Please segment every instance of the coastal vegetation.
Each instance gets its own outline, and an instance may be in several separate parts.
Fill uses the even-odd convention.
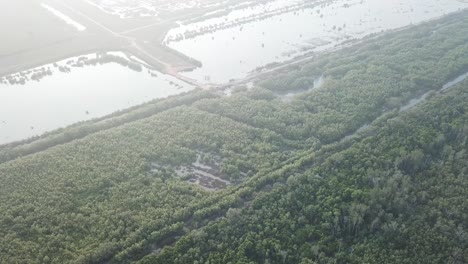
[[[440,93],[443,86],[468,70],[468,17],[466,11],[383,36],[333,53],[325,54],[312,61],[285,68],[249,88],[236,88],[230,97],[213,92],[197,91],[181,96],[157,101],[116,114],[109,118],[78,124],[35,140],[0,147],[0,263],[128,263],[134,261],[145,263],[414,263],[467,262],[467,193],[468,81],[463,81]],[[214,168],[210,173],[231,184],[218,191],[210,191],[180,175],[177,168],[199,166]],[[427,100],[406,111],[399,111],[412,100],[430,91],[435,91]],[[286,91],[307,91],[285,103],[277,95]],[[325,83],[313,90],[315,79],[322,75]]]

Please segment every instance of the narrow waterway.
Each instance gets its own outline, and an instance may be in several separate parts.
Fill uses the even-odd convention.
[[[443,85],[441,89],[437,91],[433,90],[429,91],[425,93],[420,97],[411,99],[406,105],[400,107],[399,113],[408,111],[425,102],[429,98],[431,94],[440,94],[453,88],[458,84],[468,78],[468,72],[463,74],[452,80]],[[341,141],[346,141],[351,139],[356,135],[364,131],[369,128],[369,124],[365,124],[362,126],[353,133],[344,137]],[[387,114],[390,110],[384,112],[377,118],[375,120]]]
[[[437,91],[432,90],[428,92],[417,98],[415,98],[411,100],[404,106],[400,107],[400,112],[403,112],[413,108],[419,104],[425,101],[426,101],[430,94],[435,92]],[[452,88],[461,82],[468,78],[468,72],[466,73],[461,75],[445,84],[439,91],[436,92],[440,93],[446,91]]]

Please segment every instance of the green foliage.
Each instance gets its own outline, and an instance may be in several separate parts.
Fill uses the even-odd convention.
[[[301,133],[306,137],[315,137],[326,143],[331,143],[354,131],[365,123],[369,123],[382,113],[404,105],[417,94],[422,94],[428,91],[440,89],[444,84],[468,70],[468,19],[465,12],[444,19],[432,22],[407,30],[398,32],[348,48],[322,56],[303,66],[296,66],[283,70],[283,74],[276,74],[258,85],[275,92],[282,92],[297,89],[302,90],[311,88],[311,78],[322,75],[326,79],[322,86],[295,99],[292,103],[299,114],[303,122],[301,127],[295,126],[299,130],[304,127],[308,133]]]
[[[399,115],[398,108],[427,91],[439,90],[446,82],[468,70],[468,19],[465,11],[439,20],[398,32],[328,55],[270,78],[253,90],[239,89],[229,97],[218,97],[208,92],[199,92],[151,103],[105,119],[73,126],[36,140],[2,147],[0,155],[0,263],[126,263],[139,260],[143,263],[436,263],[445,262],[464,263],[468,254],[466,196],[468,113],[468,82],[446,95],[433,93],[429,104]],[[179,168],[193,165],[198,158],[204,163],[215,163],[220,178],[234,183],[219,192],[209,192],[177,174]],[[323,86],[296,97],[290,102],[282,101],[278,92],[311,88],[312,80],[321,75],[326,79]],[[372,125],[361,134],[354,132],[367,124]]]
[[[398,117],[382,122],[377,134],[330,155],[321,162],[306,166],[302,163],[296,163],[286,182],[256,196],[242,209],[229,209],[222,218],[181,238],[173,247],[167,247],[157,256],[148,256],[139,263],[191,263],[194,259],[202,263],[445,263],[467,263],[468,243],[466,232],[468,220],[468,206],[465,202],[468,198],[468,169],[466,165],[468,144],[468,80],[462,86],[446,95],[437,97],[423,107]]]

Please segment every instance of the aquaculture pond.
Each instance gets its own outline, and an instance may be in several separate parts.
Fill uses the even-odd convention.
[[[207,83],[225,83],[233,79],[243,78],[256,69],[275,62],[283,62],[308,53],[320,51],[336,47],[348,40],[359,39],[374,33],[395,29],[429,20],[468,7],[468,3],[455,0],[353,0],[319,1],[278,0],[234,11],[220,17],[214,17],[198,22],[187,24],[181,21],[180,26],[168,32],[164,43],[170,47],[202,62],[203,66],[191,72],[183,73],[188,77]]]
[[[0,144],[26,139],[43,133],[81,121],[104,116],[120,110],[159,98],[163,98],[192,90],[194,87],[171,76],[150,69],[141,63],[136,58],[120,53],[104,53],[77,57],[0,78]]]

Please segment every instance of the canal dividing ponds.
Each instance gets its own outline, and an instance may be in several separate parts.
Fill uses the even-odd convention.
[[[307,2],[307,5],[300,3],[307,1],[278,0],[239,10],[235,10],[225,15],[187,24],[181,21],[180,26],[169,31],[164,41],[169,47],[197,60],[202,62],[203,66],[190,72],[184,72],[183,75],[203,83],[225,83],[235,79],[241,79],[253,71],[266,65],[279,62],[284,62],[305,54],[322,51],[338,46],[347,40],[360,39],[373,33],[379,33],[383,31],[395,29],[429,20],[468,7],[468,3],[455,0],[442,1],[438,0],[348,0]]]
[[[110,53],[95,54],[77,57],[14,74],[0,78],[0,97],[3,101],[0,105],[0,145],[29,138],[81,121],[99,117],[156,99],[187,92],[195,88],[195,87],[173,77],[148,68],[140,63],[136,59],[119,52],[108,52]]]

